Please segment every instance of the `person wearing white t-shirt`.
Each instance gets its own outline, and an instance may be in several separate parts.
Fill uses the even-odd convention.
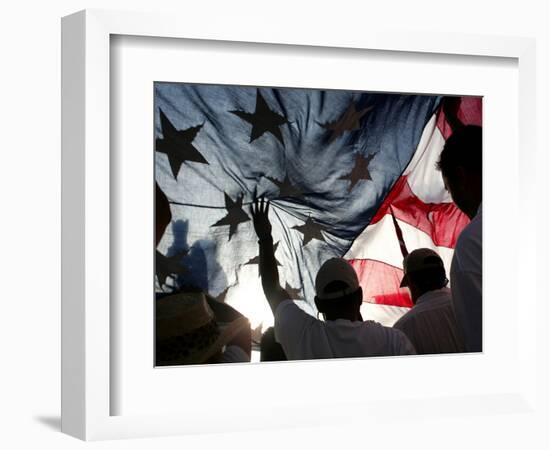
[[[457,207],[467,215],[471,220],[459,236],[452,261],[450,274],[452,295],[456,318],[460,329],[463,334],[466,350],[470,352],[482,352],[482,190],[482,127],[469,125],[457,129],[446,142],[437,165],[441,172],[444,183]]]
[[[428,248],[421,248],[413,251],[405,257],[403,264],[404,274],[400,287],[408,287],[414,306],[392,326],[404,332],[415,348],[418,354],[432,354],[464,352],[464,346],[461,334],[458,330],[452,302],[451,291],[446,286],[448,282],[443,261],[436,252]]]
[[[353,357],[404,355],[417,353],[406,336],[399,330],[383,326],[375,321],[363,321],[360,312],[362,301],[362,291],[355,271],[349,263],[341,258],[332,258],[324,263],[317,274],[315,284],[316,292],[315,303],[319,312],[323,314],[325,321],[320,320],[306,313],[294,303],[284,289],[280,286],[271,233],[271,225],[268,217],[269,203],[262,198],[253,202],[252,211],[254,227],[259,239],[260,255],[260,271],[264,292],[275,317],[275,338],[282,346],[286,356],[290,360]]]

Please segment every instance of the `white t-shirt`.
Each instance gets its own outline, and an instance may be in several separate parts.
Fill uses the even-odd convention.
[[[403,355],[416,353],[412,345],[407,338],[401,331],[383,326],[375,321],[352,321],[341,319],[330,321],[321,321],[308,314],[301,309],[291,300],[285,300],[277,308],[275,312],[275,338],[281,344],[286,355],[289,360],[298,360],[349,357],[384,356]]]
[[[401,330],[405,333],[419,354],[453,353],[465,351],[461,335],[458,331],[452,303],[450,288],[443,288],[428,292],[419,297],[414,307],[409,311],[394,324],[394,328]]]
[[[482,351],[482,210],[480,205],[477,214],[459,236],[451,265],[451,287],[453,303],[458,326],[463,335],[467,351],[478,352]]]

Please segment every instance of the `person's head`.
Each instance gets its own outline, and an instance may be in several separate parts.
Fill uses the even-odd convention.
[[[362,301],[362,290],[359,284],[358,278],[356,273],[352,266],[343,258],[331,258],[322,265],[316,277],[315,286],[316,290],[315,303],[318,310],[328,320],[345,319],[354,321],[361,320],[360,308]]]
[[[217,317],[209,305],[203,292],[184,292],[156,299],[155,325],[156,343],[156,366],[215,363],[219,361],[224,347],[244,329],[250,325],[245,317],[240,317],[228,323],[223,324],[217,321]]]
[[[403,264],[404,274],[400,287],[408,287],[410,291],[413,303],[416,304],[417,299],[424,294],[431,291],[444,288],[448,282],[443,262],[438,254],[433,250],[426,248],[421,248],[413,251],[405,257]]]
[[[282,361],[287,360],[287,358],[281,345],[281,344],[276,341],[274,333],[274,328],[270,326],[263,334],[261,338],[260,347],[260,361]]]
[[[471,218],[475,216],[482,199],[482,128],[478,126],[468,125],[460,128],[452,134],[446,142],[436,167],[441,171],[445,186],[458,208]]]

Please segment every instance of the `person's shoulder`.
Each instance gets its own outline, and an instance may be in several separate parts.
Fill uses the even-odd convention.
[[[368,328],[377,329],[381,327],[384,328],[384,326],[378,322],[368,319],[370,320],[364,320],[361,325],[363,327]]]
[[[476,244],[480,241],[482,232],[482,214],[480,210],[477,215],[466,225],[460,234],[457,240],[456,248],[459,249],[459,247],[466,245]]]
[[[437,298],[442,302],[452,304],[452,292],[450,288],[448,287],[444,287],[437,292]]]
[[[391,354],[401,355],[402,354],[415,354],[416,352],[405,332],[397,328],[385,326],[377,322],[371,321],[366,321],[365,324],[369,327],[369,331],[378,334],[377,338],[382,340]]]
[[[408,311],[400,318],[395,322],[392,328],[397,329],[401,329],[405,327],[405,326],[409,324],[416,314],[416,309],[412,308]]]
[[[481,229],[478,230],[471,227],[472,224],[469,224],[460,235],[457,241],[454,252],[452,265],[451,266],[451,280],[458,272],[481,272],[482,247],[482,242]]]
[[[277,307],[274,315],[276,322],[281,322],[281,319],[285,321],[298,319],[305,320],[318,321],[312,314],[306,311],[302,308],[297,305],[292,299],[288,299],[281,302]]]
[[[365,326],[369,331],[381,334],[388,335],[404,335],[401,330],[397,329],[397,328],[385,326],[378,322],[370,320],[366,320],[368,321],[363,322],[363,326]]]
[[[465,266],[470,266],[480,259],[480,255],[482,251],[482,242],[481,223],[474,223],[472,220],[463,230],[459,236],[455,247],[453,261],[458,263],[460,267]]]
[[[458,249],[466,245],[471,245],[474,241],[477,234],[477,225],[471,221],[469,224],[464,227],[457,240],[456,249]]]
[[[396,338],[401,341],[406,342],[404,341],[408,342],[409,340],[407,336],[402,330],[394,328],[390,328],[391,331],[395,338]]]
[[[414,348],[411,343],[405,331],[401,329],[393,327],[383,327],[387,330],[385,330],[389,345],[396,349],[397,354],[402,354],[415,353]]]
[[[284,309],[289,307],[296,306],[294,302],[290,299],[286,299],[286,300],[281,301],[277,307],[275,312],[277,313],[278,312],[284,310]]]

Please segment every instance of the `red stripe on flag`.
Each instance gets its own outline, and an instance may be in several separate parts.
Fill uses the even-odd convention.
[[[405,176],[401,176],[387,196],[370,224],[375,224],[383,218],[385,214],[389,213],[391,207],[396,218],[415,227],[429,235],[436,246],[442,246],[450,248],[454,248],[459,235],[462,230],[469,222],[468,217],[458,209],[454,203],[425,203],[416,196],[412,191]]]
[[[413,307],[408,289],[399,287],[403,276],[403,271],[393,266],[377,261],[365,259],[353,259],[348,261],[354,268],[358,276],[360,284],[363,290],[363,302],[394,306],[409,307]]]
[[[482,125],[482,101],[481,97],[444,97],[441,107],[438,112],[437,122],[437,126],[446,140],[451,135],[453,130],[462,125]]]
[[[380,206],[376,214],[371,221],[371,225],[375,224],[392,210],[395,217],[431,237],[434,245],[440,247],[454,248],[461,231],[469,222],[468,217],[459,210],[454,203],[424,203],[412,190],[405,175],[399,178]],[[399,307],[413,307],[408,290],[399,287],[403,274],[400,268],[378,261],[366,259],[351,259],[349,261],[357,272],[363,292],[363,301],[367,303]],[[436,117],[436,125],[444,139],[448,138],[456,128],[467,124],[482,125],[482,99],[478,97],[444,97]],[[434,159],[422,154],[420,164],[434,164]],[[441,151],[436,146],[429,151]],[[434,181],[433,176],[425,182]],[[415,176],[422,176],[422,172],[415,172],[421,174]],[[441,190],[441,185],[435,187]]]

